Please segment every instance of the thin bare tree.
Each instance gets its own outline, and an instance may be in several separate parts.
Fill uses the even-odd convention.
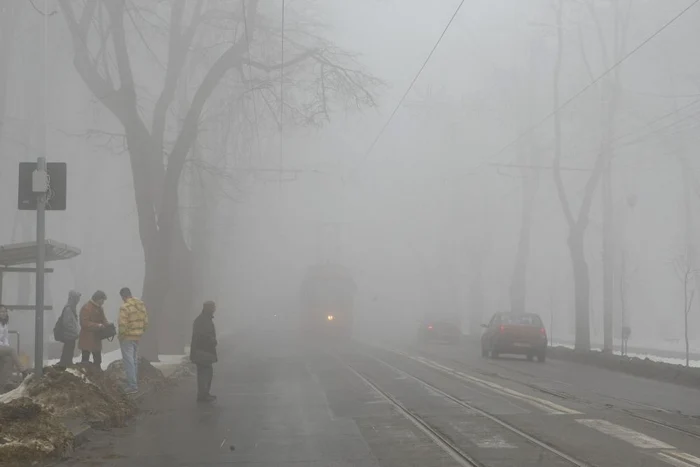
[[[695,294],[695,288],[693,284],[697,271],[693,266],[692,255],[688,248],[685,248],[683,253],[679,255],[674,261],[675,270],[678,278],[682,283],[684,298],[684,314],[683,312],[684,326],[685,356],[685,366],[689,367],[689,357],[690,353],[689,346],[688,321],[688,317],[691,310],[693,301]]]

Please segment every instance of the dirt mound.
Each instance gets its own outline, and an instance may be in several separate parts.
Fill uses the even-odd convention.
[[[553,347],[548,350],[548,355],[552,358],[580,363],[616,371],[665,382],[671,382],[677,384],[696,388],[700,388],[700,368],[687,368],[681,365],[653,361],[647,358],[643,359],[603,353],[599,351],[578,351],[563,347]]]
[[[73,435],[60,423],[39,405],[28,398],[23,397],[4,404],[0,404],[0,465],[26,465],[30,462],[51,457],[63,457],[72,451],[74,444]]]
[[[90,365],[82,365],[66,370],[49,367],[45,368],[44,376],[37,380],[32,378],[27,382],[26,395],[56,416],[83,420],[95,428],[107,428],[124,426],[126,422],[136,411],[136,406],[119,388],[117,384],[109,378],[100,370]]]
[[[165,379],[163,373],[144,358],[140,358],[138,368],[138,378],[140,386],[161,384]],[[126,381],[126,376],[123,361],[118,359],[110,364],[105,371],[105,373],[111,380],[120,384],[124,385]]]

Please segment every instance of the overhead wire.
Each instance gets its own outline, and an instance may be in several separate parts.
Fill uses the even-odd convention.
[[[396,115],[405,100],[440,44],[465,2],[465,0],[461,0],[433,47],[410,83],[408,87],[395,107],[389,117],[380,130],[365,153],[362,159],[358,165],[359,168],[368,158]]]
[[[537,122],[524,131],[514,139],[497,151],[488,157],[481,165],[501,155],[531,133],[541,125],[557,114],[581,96],[589,89],[594,86],[638,52],[642,49],[660,34],[677,21],[700,2],[700,0],[693,0],[692,2],[629,52],[622,57],[610,67],[573,95]]]

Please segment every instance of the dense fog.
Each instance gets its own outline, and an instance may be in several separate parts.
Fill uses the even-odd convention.
[[[87,296],[99,288],[107,291],[107,317],[116,319],[119,288],[127,286],[144,299],[155,317],[161,351],[184,342],[188,327],[205,299],[217,301],[219,327],[238,331],[263,324],[276,313],[294,320],[299,310],[299,288],[307,267],[323,261],[348,266],[357,284],[355,333],[413,333],[421,316],[428,311],[458,311],[464,332],[473,332],[496,311],[539,312],[553,340],[587,347],[587,326],[592,347],[603,345],[604,309],[611,310],[616,341],[623,317],[632,330],[631,342],[681,342],[684,334],[684,305],[689,302],[689,339],[700,338],[700,300],[689,300],[700,283],[698,250],[700,164],[697,152],[700,99],[700,60],[694,51],[699,37],[700,6],[689,0],[443,0],[435,3],[417,0],[186,0],[158,1],[5,0],[0,7],[0,176],[2,191],[0,245],[35,240],[35,213],[17,211],[17,165],[41,156],[68,163],[68,210],[47,213],[47,238],[80,248],[80,257],[55,264],[47,283],[47,303],[60,308],[73,287]],[[3,303],[34,304],[32,275],[5,275]],[[31,335],[33,312],[12,311],[13,325]]]

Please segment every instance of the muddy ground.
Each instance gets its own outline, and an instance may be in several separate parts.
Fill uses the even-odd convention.
[[[99,430],[106,430],[125,426],[138,413],[137,402],[133,397],[124,394],[124,374],[122,361],[112,363],[105,372],[91,364],[80,364],[67,369],[55,367],[45,367],[42,378],[29,377],[16,389],[2,396],[0,407],[0,465],[29,465],[33,462],[54,458],[63,458],[71,453],[75,445],[74,435],[64,424],[75,421]],[[140,385],[143,391],[168,385],[171,379],[166,379],[161,371],[142,359],[139,370]],[[175,377],[183,372],[176,372]]]

